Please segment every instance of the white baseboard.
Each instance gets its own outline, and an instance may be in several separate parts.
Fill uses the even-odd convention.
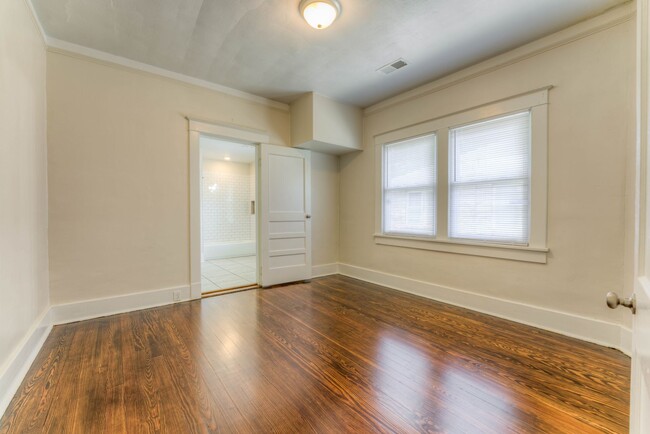
[[[10,358],[6,368],[0,374],[0,419],[19,387],[54,325],[62,324],[154,307],[190,300],[190,286],[181,286],[104,298],[88,300],[65,304],[53,305],[41,315],[18,348]],[[179,300],[174,300],[174,294],[178,290]]]
[[[631,354],[632,331],[620,325],[507,300],[442,286],[351,265],[332,263],[312,267],[312,277],[320,277],[339,273],[354,278],[503,318],[609,347],[617,348],[627,355]],[[179,291],[180,301],[190,300],[190,286],[181,286],[104,298],[88,300],[65,304],[54,305],[38,319],[19,347],[10,358],[6,368],[0,375],[0,418],[6,409],[39,352],[53,325],[62,324],[175,303],[174,292]]]
[[[517,322],[609,347],[616,348],[629,356],[631,351],[631,331],[617,324],[508,300],[443,286],[346,264],[338,264],[339,273],[343,275],[443,302]]]
[[[52,328],[49,319],[49,312],[47,309],[34,323],[30,330],[25,336],[22,342],[10,357],[5,369],[0,374],[0,419],[2,417],[35,359],[42,347]]]
[[[316,265],[312,266],[312,278],[321,277],[336,274],[340,271],[338,269],[339,263],[332,263],[330,264]]]
[[[72,303],[55,305],[51,306],[50,311],[50,318],[53,325],[62,324],[111,315],[150,308],[174,303],[182,301],[186,301],[190,299],[190,286],[181,286],[156,290],[122,295],[97,299],[86,300]],[[174,300],[174,292],[179,291],[179,300]]]
[[[253,241],[215,243],[209,244],[207,243],[203,244],[202,261],[225,259],[237,257],[254,256],[256,255],[256,240],[251,240]]]

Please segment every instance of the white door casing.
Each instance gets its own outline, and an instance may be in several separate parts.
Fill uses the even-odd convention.
[[[205,135],[235,142],[252,145],[268,142],[269,134],[263,131],[235,125],[204,121],[187,118],[188,122],[189,142],[189,212],[190,228],[189,239],[190,273],[190,299],[200,299],[202,295],[201,290],[201,204],[200,198],[201,178],[201,162],[200,139],[201,135]],[[259,184],[256,193],[256,203],[259,203]],[[260,153],[258,145],[256,153],[258,159]],[[259,235],[257,241],[259,251]]]
[[[311,175],[310,152],[305,150],[261,144],[260,185],[261,194],[260,199],[261,229],[260,233],[261,285],[265,287],[278,284],[310,279],[312,258],[311,249]]]
[[[648,149],[648,135],[650,131],[650,94],[648,74],[650,73],[648,48],[650,44],[648,24],[649,20],[648,0],[637,0],[637,158],[636,194],[635,263],[635,283],[636,311],[633,322],[631,391],[630,432],[634,434],[650,433],[650,275],[650,188],[648,168],[650,164]]]

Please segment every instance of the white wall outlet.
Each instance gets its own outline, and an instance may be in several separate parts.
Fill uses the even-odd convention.
[[[180,301],[181,301],[181,292],[180,290],[177,290],[173,291],[173,301],[177,302]]]

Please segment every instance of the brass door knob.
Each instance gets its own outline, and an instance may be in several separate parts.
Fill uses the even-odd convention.
[[[627,307],[631,309],[633,314],[637,313],[636,312],[636,298],[634,294],[630,297],[621,299],[617,293],[611,291],[607,293],[606,300],[607,306],[612,309],[616,308],[620,305]]]

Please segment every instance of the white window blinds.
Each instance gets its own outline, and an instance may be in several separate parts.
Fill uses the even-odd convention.
[[[436,135],[429,135],[395,143],[384,145],[383,209],[383,232],[389,234],[402,234],[414,236],[435,236],[436,196]]]
[[[529,231],[530,139],[530,112],[523,112],[465,126],[450,130],[449,205],[449,237],[452,238],[516,244],[528,244]]]

